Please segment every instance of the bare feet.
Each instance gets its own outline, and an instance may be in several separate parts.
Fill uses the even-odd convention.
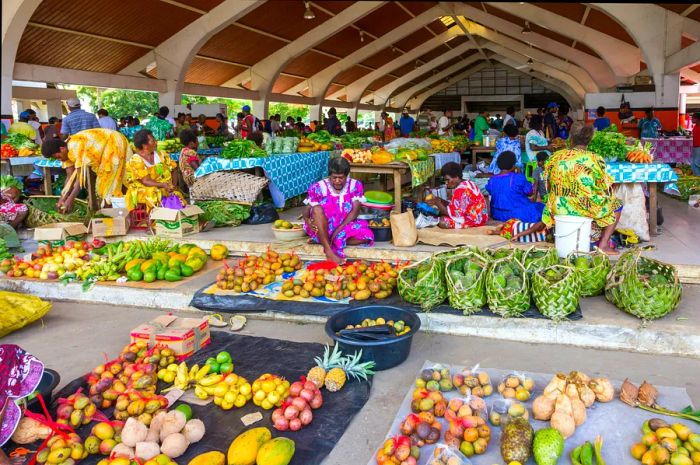
[[[609,245],[599,245],[599,247],[600,251],[601,251],[607,254],[608,255],[612,255],[614,256],[619,254],[620,253],[611,248],[610,247]]]
[[[344,263],[344,259],[343,259],[336,254],[330,249],[328,249],[324,251],[327,259],[339,265],[341,265]]]

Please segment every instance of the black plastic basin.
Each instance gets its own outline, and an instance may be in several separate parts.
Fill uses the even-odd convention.
[[[392,240],[392,231],[391,227],[370,227],[374,235],[375,242],[388,242]]]
[[[412,311],[390,306],[373,305],[369,306],[349,308],[339,312],[328,319],[325,328],[327,334],[338,344],[343,354],[349,355],[362,348],[362,362],[371,360],[375,362],[375,371],[385,370],[396,366],[404,362],[409,355],[413,336],[420,328],[421,322],[416,313]],[[365,318],[376,319],[380,317],[392,321],[403,320],[412,330],[408,333],[400,336],[379,341],[359,341],[338,336],[336,333],[347,326],[360,324]]]
[[[60,382],[60,377],[59,373],[53,370],[45,368],[41,379],[37,388],[26,400],[27,409],[33,412],[41,414],[44,413],[39,401],[36,397],[36,393],[41,393],[42,396],[47,407],[51,405],[52,399],[52,392]]]

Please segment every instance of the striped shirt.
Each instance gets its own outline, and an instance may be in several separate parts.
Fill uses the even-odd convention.
[[[87,129],[100,128],[100,125],[97,118],[94,114],[85,111],[81,109],[74,109],[62,120],[61,131],[62,134],[73,135],[79,132]]]

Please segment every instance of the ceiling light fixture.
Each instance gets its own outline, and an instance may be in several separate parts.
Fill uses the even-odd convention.
[[[305,10],[303,16],[303,18],[307,20],[312,20],[316,18],[315,14],[311,8],[310,6],[310,2],[306,1],[305,3],[304,1],[305,6]]]
[[[392,49],[391,49],[393,53],[396,53],[400,51],[397,49],[398,48],[392,45]]]
[[[528,65],[532,65],[534,63],[532,59],[533,58],[529,58],[527,62]]]
[[[364,42],[364,32],[365,31],[361,30],[359,32],[360,37],[360,41],[363,42]]]
[[[529,21],[527,21],[526,20],[525,25],[521,32],[523,34],[528,34],[532,32]]]

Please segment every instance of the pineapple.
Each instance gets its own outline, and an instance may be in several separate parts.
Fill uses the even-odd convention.
[[[307,375],[307,379],[312,381],[320,389],[323,387],[328,371],[340,366],[343,359],[342,353],[340,351],[337,343],[331,353],[330,346],[326,345],[323,358],[317,357],[313,360],[318,364],[310,370]]]
[[[348,378],[367,380],[367,377],[374,374],[373,369],[376,362],[370,361],[359,363],[362,355],[362,349],[353,355],[343,358],[340,367],[334,368],[329,371],[325,377],[325,387],[330,392],[336,392],[343,388]]]

